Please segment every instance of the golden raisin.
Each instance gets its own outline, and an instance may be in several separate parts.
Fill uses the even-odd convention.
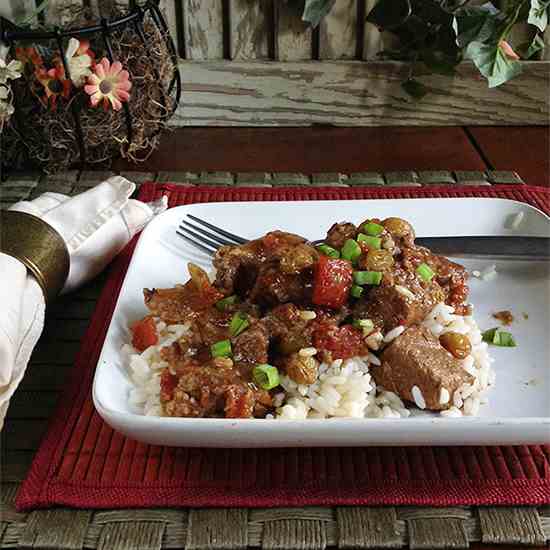
[[[440,344],[455,357],[459,359],[463,359],[471,353],[471,344],[467,336],[459,333],[450,331],[441,335],[439,338]]]
[[[395,217],[391,217],[385,219],[382,223],[383,227],[388,231],[395,237],[400,238],[407,238],[412,241],[415,237],[414,229],[408,222],[400,218]]]
[[[390,251],[382,249],[371,249],[367,254],[365,261],[365,265],[366,269],[373,271],[383,271],[388,269],[392,267],[394,263],[393,257]]]

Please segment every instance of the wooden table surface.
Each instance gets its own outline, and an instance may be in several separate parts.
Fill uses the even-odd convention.
[[[164,135],[160,148],[138,168],[151,172],[161,171],[298,172],[306,173],[423,170],[512,170],[518,172],[525,182],[532,185],[550,186],[550,127],[531,127],[369,128],[344,128],[328,127],[296,128],[180,128]],[[113,165],[116,170],[136,170],[136,166],[119,160]]]
[[[314,127],[310,128],[261,129],[181,128],[165,135],[161,147],[143,164],[137,166],[118,160],[112,167],[114,171],[132,172],[133,177],[142,180],[156,177],[169,182],[172,173],[199,173],[285,172],[302,174],[428,171],[516,171],[526,184],[550,186],[550,135],[548,127],[513,128],[353,128]],[[49,311],[44,335],[34,354],[26,376],[12,403],[2,435],[2,483],[13,486],[23,478],[38,445],[85,330],[105,276],[101,277],[72,296],[63,298]],[[4,185],[5,194],[0,199],[3,207],[20,198],[28,185],[30,198],[51,188],[63,192],[77,192],[105,176],[105,172],[90,171],[37,180],[35,175],[14,175],[19,183],[11,187],[12,177]],[[0,539],[4,547],[18,546],[13,534],[22,527],[8,521],[4,536],[10,538],[6,544],[0,529]],[[469,548],[512,550],[513,546],[472,543]]]

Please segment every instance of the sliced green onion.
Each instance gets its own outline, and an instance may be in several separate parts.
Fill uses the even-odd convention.
[[[372,320],[368,319],[358,319],[353,321],[353,326],[356,328],[361,329],[365,332],[368,333],[372,331],[374,327],[374,324]]]
[[[499,341],[498,345],[502,347],[516,347],[516,342],[511,333],[504,331],[498,331],[499,337]]]
[[[356,285],[352,285],[350,292],[351,296],[355,298],[360,298],[364,290],[361,286]]]
[[[379,285],[382,279],[382,272],[374,271],[355,271],[353,274],[353,278],[356,285]]]
[[[230,333],[232,337],[235,337],[242,333],[250,324],[247,317],[244,313],[240,312],[236,312],[233,316],[230,323]]]
[[[381,243],[382,239],[380,237],[370,236],[360,233],[357,237],[357,241],[366,245],[370,249],[381,249]]]
[[[379,235],[384,231],[384,227],[381,225],[374,222],[368,222],[362,226],[362,229],[367,235],[375,237]]]
[[[493,343],[493,341],[498,330],[498,326],[494,328],[490,329],[482,333],[482,340],[489,343]]]
[[[223,311],[229,306],[233,305],[239,302],[239,300],[238,296],[234,295],[227,297],[217,301],[215,305],[218,310]]]
[[[256,384],[260,387],[265,390],[269,390],[274,388],[279,385],[280,381],[279,373],[277,368],[268,364],[261,364],[254,367],[253,372],[253,379]]]
[[[332,258],[336,259],[340,258],[340,252],[326,244],[322,244],[317,247],[320,252],[325,255]]]
[[[511,333],[505,331],[501,331],[499,327],[495,327],[486,331],[482,334],[482,338],[484,342],[490,343],[497,346],[504,347],[516,347],[516,342]]]
[[[352,239],[348,239],[344,244],[341,250],[341,257],[346,260],[353,262],[358,259],[362,252],[360,247],[356,241]]]
[[[232,353],[231,344],[230,340],[223,340],[215,343],[210,346],[211,354],[213,358],[218,357],[230,357]]]
[[[416,273],[420,276],[422,280],[426,282],[430,282],[433,277],[434,277],[435,273],[430,267],[430,266],[425,263],[421,263],[416,269]]]

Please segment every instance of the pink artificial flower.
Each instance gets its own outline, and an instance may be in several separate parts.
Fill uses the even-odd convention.
[[[499,43],[499,47],[506,57],[507,57],[514,60],[518,60],[520,59],[519,55],[515,52],[507,41],[503,40]]]
[[[129,91],[132,86],[128,71],[123,70],[121,62],[116,61],[111,65],[110,61],[106,58],[102,58],[100,62],[95,65],[93,74],[89,76],[87,80],[88,84],[84,86],[85,92],[90,95],[90,101],[92,106],[97,106],[102,100],[106,111],[110,103],[115,111],[122,109],[122,103],[128,101],[130,95]]]

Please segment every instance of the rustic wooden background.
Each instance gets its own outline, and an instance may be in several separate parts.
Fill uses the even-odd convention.
[[[305,126],[314,124],[347,126],[450,125],[548,125],[550,114],[550,31],[546,32],[546,47],[539,61],[525,62],[522,75],[498,89],[489,90],[485,80],[471,64],[464,62],[455,78],[433,75],[421,75],[420,80],[431,88],[431,93],[419,102],[412,100],[399,86],[408,73],[408,66],[393,62],[380,62],[378,53],[392,44],[393,38],[365,21],[366,16],[377,0],[337,0],[335,7],[314,31],[302,23],[300,2],[279,0],[161,0],[161,4],[177,47],[184,88],[181,104],[172,121],[173,126]],[[35,0],[7,0],[13,14],[31,13]],[[43,16],[47,20],[59,22],[56,6],[68,0],[51,0]],[[520,43],[534,28],[521,24],[514,32],[513,41]],[[102,0],[69,0],[76,3],[85,2],[100,14]]]

